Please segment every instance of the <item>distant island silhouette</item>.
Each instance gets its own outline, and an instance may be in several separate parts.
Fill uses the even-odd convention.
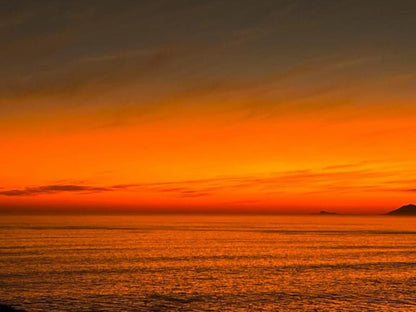
[[[338,215],[338,213],[334,212],[332,212],[323,210],[318,213],[321,215]]]
[[[0,304],[0,312],[25,312],[24,310],[20,309],[14,308],[8,305]]]
[[[412,204],[408,204],[408,205],[403,206],[399,208],[388,213],[386,214],[391,215],[416,215],[416,205]]]

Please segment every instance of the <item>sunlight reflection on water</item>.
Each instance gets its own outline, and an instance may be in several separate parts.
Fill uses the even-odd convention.
[[[0,223],[0,302],[19,306],[32,311],[280,311],[416,311],[416,218],[327,216],[145,216],[2,216]]]

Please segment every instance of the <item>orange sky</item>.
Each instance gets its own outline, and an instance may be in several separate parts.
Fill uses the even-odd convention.
[[[330,8],[318,8],[315,16],[307,10],[307,2],[294,8],[277,7],[271,16],[266,5],[259,5],[252,14],[252,4],[245,3],[235,11],[232,6],[220,8],[225,12],[232,9],[236,17],[232,20],[216,15],[219,9],[214,5],[166,10],[156,7],[121,7],[109,18],[110,7],[94,14],[78,6],[71,9],[87,14],[85,19],[74,13],[58,25],[47,19],[42,23],[25,15],[25,9],[11,10],[0,32],[7,37],[7,49],[0,54],[9,59],[1,78],[0,97],[0,205],[1,211],[108,209],[116,211],[133,210],[240,211],[314,212],[322,209],[347,213],[381,213],[413,201],[416,193],[416,142],[415,69],[414,46],[409,46],[405,32],[413,23],[405,16],[391,25],[391,32],[380,38],[384,30],[365,26],[359,20],[345,29],[337,26],[352,16],[364,17],[373,12],[369,6],[360,11],[350,8],[336,18],[327,12]],[[397,13],[386,4],[374,18],[382,21]],[[87,16],[99,13],[104,28],[94,28]],[[188,26],[199,18],[203,20],[195,30],[207,38],[194,37]],[[103,22],[108,19],[127,20],[129,31],[117,24],[110,26]],[[129,10],[145,15],[147,9],[154,19],[137,21]],[[35,16],[47,16],[51,7],[33,9]],[[358,26],[364,27],[362,37],[353,37]],[[273,15],[283,16],[280,24],[276,24]],[[144,26],[150,27],[152,33],[141,33]],[[26,54],[27,47],[33,47],[32,54]],[[209,21],[213,15],[217,20],[213,25]],[[252,21],[246,14],[257,16]]]
[[[317,118],[307,116],[262,118],[256,117],[241,119],[225,114],[218,116],[186,116],[172,120],[164,119],[124,125],[80,130],[48,128],[44,123],[40,126],[21,127],[19,131],[4,133],[1,142],[2,157],[0,182],[2,186],[0,201],[2,206],[71,207],[81,206],[139,209],[211,209],[299,211],[315,211],[322,208],[346,212],[362,212],[381,211],[411,201],[414,194],[416,163],[412,156],[416,151],[416,118],[380,116],[373,118],[336,119],[333,115]]]

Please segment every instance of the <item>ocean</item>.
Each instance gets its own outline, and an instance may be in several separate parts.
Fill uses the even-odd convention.
[[[0,217],[0,302],[31,311],[279,311],[416,311],[416,217],[358,216],[201,215],[49,216],[4,216]]]

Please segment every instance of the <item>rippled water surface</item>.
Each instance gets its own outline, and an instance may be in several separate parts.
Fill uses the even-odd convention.
[[[320,216],[136,216],[0,216],[0,303],[6,303],[32,311],[416,311],[416,218],[379,216],[374,217]]]

